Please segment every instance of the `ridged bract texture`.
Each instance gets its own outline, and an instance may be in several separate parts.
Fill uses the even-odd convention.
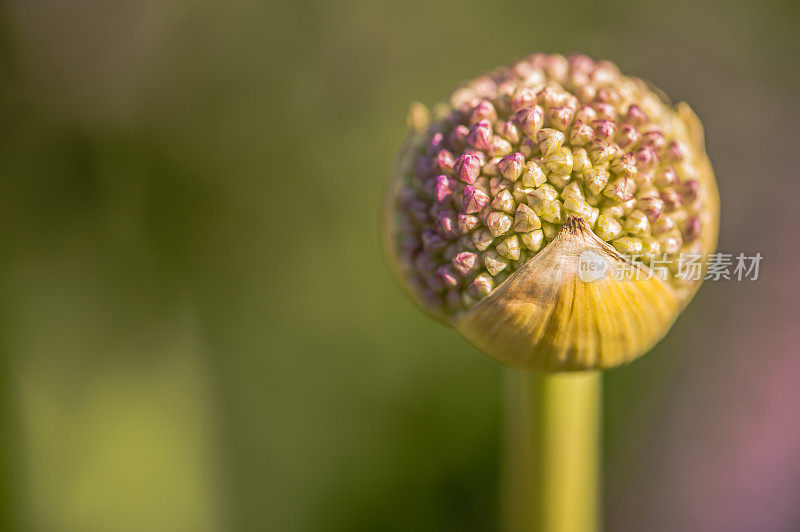
[[[623,76],[611,62],[596,62],[582,55],[568,57],[536,54],[510,66],[486,74],[453,91],[449,103],[436,106],[432,113],[420,104],[413,106],[409,118],[410,133],[393,172],[386,205],[385,242],[393,269],[413,299],[428,313],[450,324],[485,352],[508,364],[545,370],[573,370],[611,367],[634,359],[662,337],[702,282],[681,270],[688,260],[702,259],[715,248],[718,225],[718,198],[713,173],[705,151],[701,124],[686,103],[671,107],[662,95],[639,79]]]

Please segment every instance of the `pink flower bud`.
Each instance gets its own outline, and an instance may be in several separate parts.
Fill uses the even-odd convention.
[[[463,182],[469,184],[474,184],[480,173],[481,166],[482,166],[478,157],[472,154],[464,154],[457,159],[454,164],[454,171],[457,178]]]

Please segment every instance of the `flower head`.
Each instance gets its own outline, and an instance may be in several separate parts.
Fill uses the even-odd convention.
[[[409,122],[415,125],[397,167],[387,209],[387,243],[397,271],[414,297],[429,312],[457,326],[475,316],[483,300],[494,301],[528,269],[556,242],[575,234],[609,252],[630,255],[645,269],[647,258],[659,253],[673,262],[682,252],[698,249],[693,243],[700,241],[706,253],[714,248],[717,227],[716,188],[704,149],[699,121],[684,103],[672,108],[642,80],[621,74],[613,64],[579,55],[570,57],[535,54],[516,63],[484,75],[458,88],[430,122],[423,122],[418,106]],[[679,309],[696,290],[698,283],[677,278],[674,267],[661,282]],[[576,368],[597,365],[599,361],[575,363]]]

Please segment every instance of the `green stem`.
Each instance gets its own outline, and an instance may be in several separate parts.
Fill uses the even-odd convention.
[[[543,375],[522,371],[510,371],[507,380],[507,437],[505,453],[503,494],[502,501],[503,529],[508,532],[597,532],[601,529],[600,496],[600,424],[602,405],[602,379],[599,371]]]

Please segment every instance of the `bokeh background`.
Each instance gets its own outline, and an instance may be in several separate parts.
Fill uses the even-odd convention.
[[[763,254],[759,281],[707,283],[666,340],[641,361],[606,375],[606,523],[609,531],[800,531],[800,302],[798,232],[800,221],[798,2],[742,1],[383,2],[363,0],[297,2],[174,0],[4,1],[0,21],[0,529],[46,531],[250,531],[495,530],[503,368],[415,310],[389,278],[379,251],[377,223],[383,185],[402,137],[409,101],[436,102],[461,80],[534,51],[579,51],[616,61],[624,71],[649,79],[677,100],[688,100],[702,118],[722,194],[721,251]]]

